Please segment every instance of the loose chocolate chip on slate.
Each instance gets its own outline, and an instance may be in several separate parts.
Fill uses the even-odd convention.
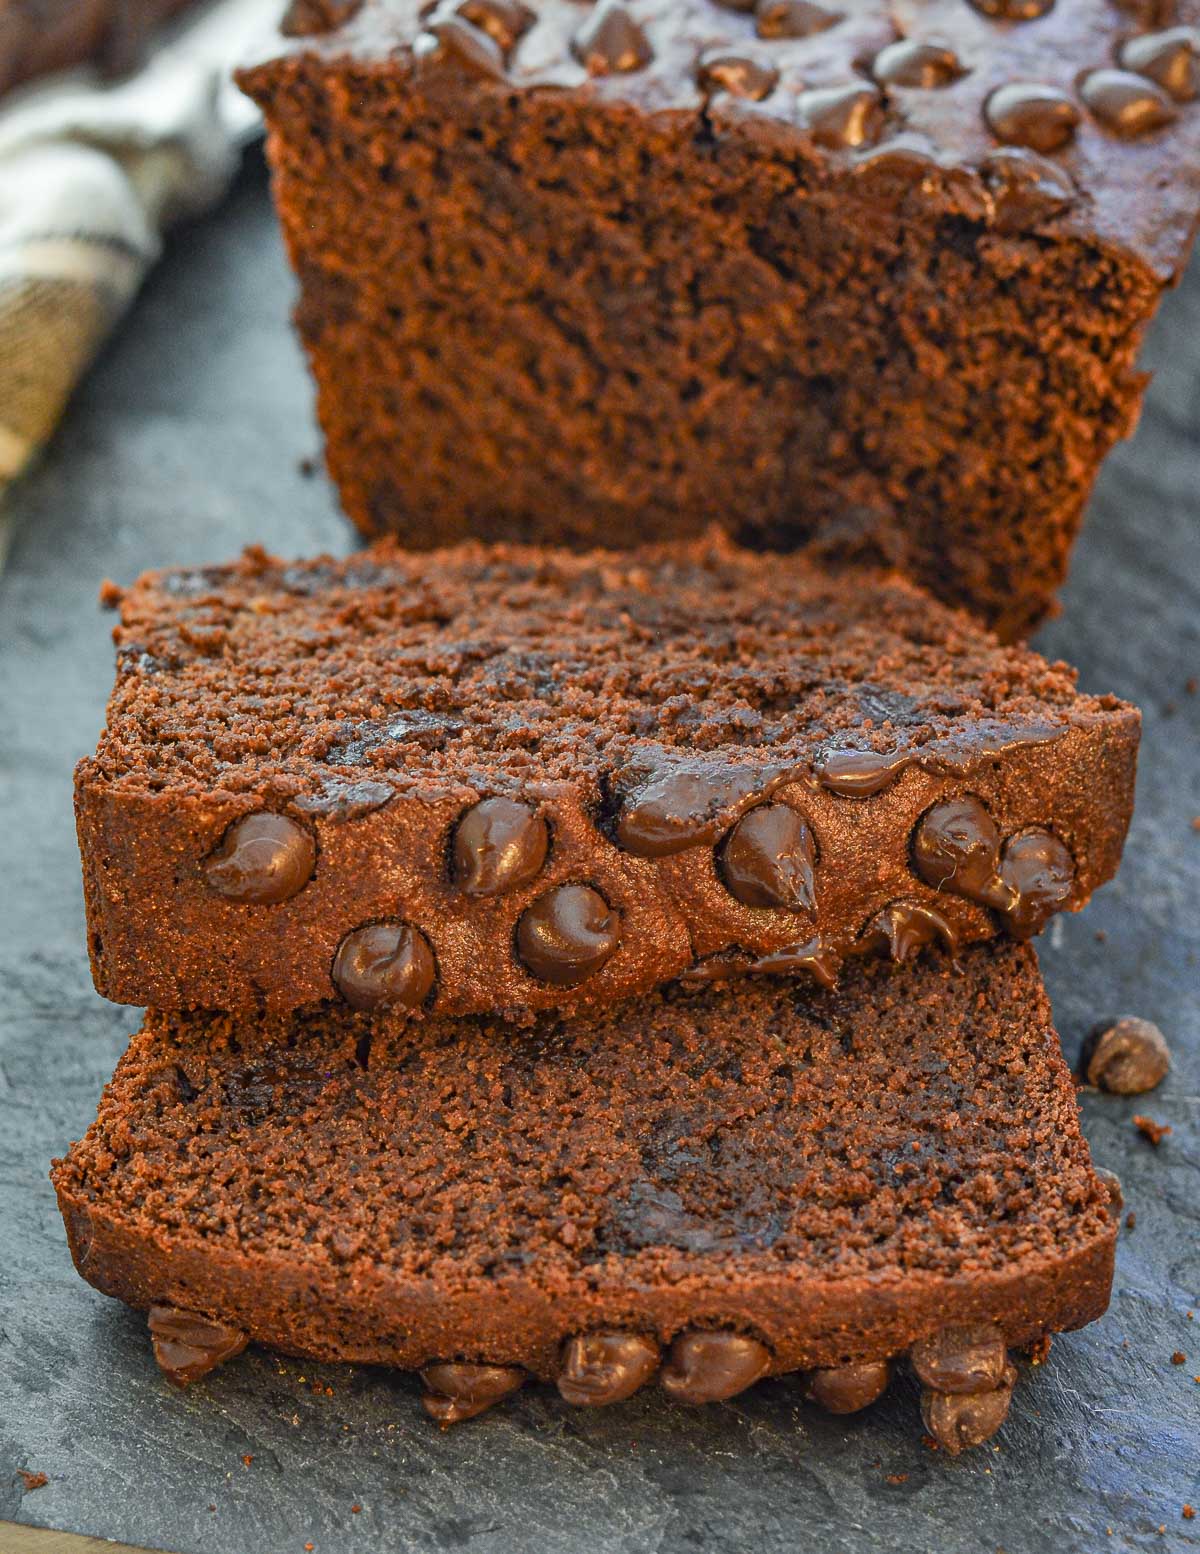
[[[1119,52],[1119,62],[1126,69],[1153,80],[1178,102],[1193,101],[1200,93],[1200,28],[1183,26],[1137,36],[1125,41]]]
[[[882,131],[884,120],[882,101],[877,88],[866,84],[813,89],[801,92],[796,99],[797,121],[817,143],[831,149],[855,148],[874,143]]]
[[[736,899],[749,906],[811,912],[815,907],[814,865],[817,847],[804,817],[783,803],[759,805],[743,816],[731,830],[720,851],[718,869],[725,886]]]
[[[993,1436],[1003,1423],[1008,1413],[1017,1373],[1013,1366],[1009,1365],[1000,1384],[990,1391],[976,1394],[949,1394],[928,1389],[922,1391],[921,1410],[926,1429],[939,1446],[951,1455],[981,1444]]]
[[[474,27],[490,36],[504,54],[508,54],[536,19],[536,14],[519,0],[461,0],[455,9],[458,14]]]
[[[1016,890],[1001,879],[998,871],[1000,839],[996,825],[981,802],[970,794],[934,804],[919,820],[913,836],[913,857],[918,875],[935,889],[948,891],[1001,910],[1009,910],[1016,902]]]
[[[166,1378],[177,1386],[183,1387],[203,1377],[245,1349],[249,1339],[244,1332],[198,1314],[166,1305],[155,1305],[150,1308],[148,1322],[155,1359]]]
[[[757,31],[760,37],[771,39],[798,38],[807,37],[833,27],[844,19],[843,13],[811,0],[758,0],[755,10]]]
[[[1051,916],[1062,908],[1069,899],[1075,883],[1075,866],[1071,853],[1061,840],[1048,831],[1033,829],[1011,838],[1005,843],[1000,866],[1000,877],[1014,893],[1014,902],[1004,913],[1006,924],[1015,938],[1026,939],[1039,933]]]
[[[1165,91],[1153,81],[1128,71],[1105,68],[1088,73],[1080,85],[1080,95],[1091,113],[1105,128],[1124,138],[1130,138],[1162,128],[1176,118],[1176,109]]]
[[[281,32],[288,37],[313,36],[335,30],[350,20],[362,8],[363,0],[292,0],[281,23]]]
[[[889,952],[892,961],[905,963],[929,944],[938,941],[944,944],[951,955],[956,955],[959,948],[958,936],[952,925],[939,912],[918,902],[903,900],[891,904],[873,917],[862,936],[863,948]]]
[[[971,0],[971,4],[983,14],[996,19],[1016,21],[1033,20],[1047,13],[1053,6],[1055,0]]]
[[[922,89],[933,89],[949,85],[964,73],[957,55],[948,45],[934,40],[921,40],[905,38],[885,47],[875,58],[871,67],[875,79],[885,85]]]
[[[457,67],[462,72],[485,79],[502,79],[504,75],[504,55],[492,36],[458,16],[451,16],[438,21],[431,21],[426,32],[419,35],[414,51],[419,58]]]
[[[1055,151],[1068,143],[1073,136],[1080,117],[1079,109],[1069,96],[1057,87],[1045,84],[1022,82],[1009,84],[996,89],[987,99],[984,109],[985,120],[998,139],[1007,143],[1021,145],[1042,153]]]
[[[620,914],[613,910],[598,891],[586,885],[568,884],[555,887],[534,901],[521,917],[517,932],[517,946],[522,962],[534,977],[558,986],[574,986],[600,969],[616,950],[620,942]]]
[[[421,1400],[426,1413],[444,1427],[478,1416],[523,1385],[527,1375],[521,1368],[458,1362],[437,1362],[423,1368],[419,1374],[427,1389]]]
[[[571,45],[575,56],[593,76],[632,72],[643,68],[653,57],[649,41],[643,29],[619,0],[601,0],[599,5],[576,34]]]
[[[367,924],[347,934],[339,946],[332,968],[333,981],[348,1003],[359,1010],[372,1010],[390,1006],[417,1007],[423,1003],[434,983],[436,971],[432,950],[423,934],[405,924],[393,922]]]
[[[218,848],[203,862],[203,873],[210,887],[228,899],[242,903],[279,904],[297,894],[311,878],[317,853],[312,836],[304,827],[285,817],[266,811],[245,815],[228,828]]]
[[[920,1340],[911,1347],[910,1358],[918,1378],[930,1389],[944,1394],[972,1394],[990,1391],[1001,1383],[1005,1372],[1006,1350],[1002,1334],[994,1327],[984,1324],[946,1326],[932,1336]]]
[[[566,1402],[581,1406],[601,1406],[622,1401],[630,1397],[648,1381],[659,1365],[660,1353],[658,1344],[646,1336],[630,1333],[593,1333],[568,1339],[563,1348],[562,1367],[556,1383]]]
[[[1160,1029],[1151,1022],[1134,1017],[1123,1017],[1114,1023],[1098,1025],[1086,1038],[1081,1053],[1081,1069],[1089,1083],[1112,1093],[1124,1095],[1140,1094],[1154,1089],[1166,1075],[1170,1066],[1169,1049]]]
[[[504,797],[493,797],[477,803],[464,814],[455,831],[453,845],[453,875],[455,883],[470,897],[497,896],[533,880],[543,867],[548,853],[549,839],[546,822],[527,805]]]
[[[736,54],[720,48],[710,50],[701,57],[699,68],[700,86],[713,90],[724,90],[734,97],[756,101],[764,99],[774,90],[779,78],[778,71],[746,55]]]
[[[1032,224],[1056,214],[1073,202],[1077,193],[1074,183],[1067,172],[1056,164],[1030,150],[1020,147],[1000,147],[988,154],[980,168],[992,196],[995,226],[1002,232],[1024,231]]]
[[[870,1405],[882,1395],[889,1385],[891,1368],[887,1360],[857,1362],[833,1368],[820,1369],[808,1373],[803,1384],[805,1397],[834,1415],[854,1413]]]
[[[674,1401],[695,1404],[726,1400],[745,1390],[764,1375],[770,1364],[770,1353],[759,1340],[735,1332],[719,1331],[690,1331],[679,1335],[672,1344],[667,1362],[660,1374],[661,1386]]]

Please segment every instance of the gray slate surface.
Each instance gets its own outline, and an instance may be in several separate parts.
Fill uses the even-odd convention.
[[[868,1415],[837,1422],[804,1407],[786,1379],[704,1412],[671,1411],[651,1395],[609,1412],[572,1411],[536,1389],[484,1420],[442,1437],[418,1417],[413,1381],[386,1373],[307,1366],[254,1352],[183,1395],[156,1376],[140,1320],[79,1282],[70,1265],[44,1168],[84,1128],[136,1015],[101,1003],[88,982],[70,804],[71,763],[92,744],[110,681],[109,620],[94,607],[99,579],[129,580],[144,567],[222,559],[253,539],[295,554],[350,545],[324,481],[302,479],[297,461],[317,451],[307,382],[284,318],[290,289],[256,160],[222,218],[181,237],[122,338],[92,377],[46,464],[18,495],[14,546],[0,600],[0,1518],[92,1533],[189,1554],[336,1554],[473,1549],[499,1554],[681,1554],[693,1550],[1027,1553],[1200,1547],[1200,1522],[1180,1518],[1184,1502],[1200,1503],[1200,1118],[1200,831],[1200,698],[1184,689],[1200,662],[1200,266],[1165,309],[1151,347],[1158,373],[1138,438],[1114,455],[1099,488],[1062,615],[1040,645],[1081,665],[1085,685],[1131,696],[1147,712],[1139,807],[1121,879],[1044,943],[1043,957],[1069,1051],[1096,1017],[1134,1011],[1163,1025],[1177,1061],[1163,1090],[1140,1103],[1088,1096],[1085,1121],[1098,1160],[1119,1171],[1138,1226],[1122,1235],[1114,1306],[1099,1326],[1057,1340],[1050,1364],[1024,1378],[998,1446],[952,1462],[920,1445],[912,1385],[904,1383]],[[1175,1128],[1156,1152],[1131,1127],[1139,1108]],[[17,1468],[46,1471],[48,1486],[23,1494]]]

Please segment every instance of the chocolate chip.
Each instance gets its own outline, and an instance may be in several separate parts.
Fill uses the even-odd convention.
[[[735,54],[719,48],[707,51],[701,58],[699,65],[699,80],[702,87],[727,91],[733,97],[757,101],[765,99],[774,89],[778,82],[780,72],[744,54]]]
[[[478,1416],[523,1385],[527,1374],[520,1368],[494,1365],[457,1362],[437,1362],[422,1368],[420,1375],[427,1389],[421,1400],[426,1413],[443,1427]]]
[[[484,79],[501,80],[504,76],[504,57],[493,37],[460,17],[452,16],[441,20],[428,22],[426,31],[419,35],[414,46],[414,54],[419,60],[454,66],[466,74]]]
[[[309,882],[315,866],[316,850],[312,836],[303,826],[279,814],[259,812],[244,816],[229,827],[217,849],[203,862],[203,872],[208,885],[224,897],[242,903],[277,904],[292,898]]]
[[[1070,175],[1060,166],[1023,147],[1001,147],[989,153],[981,165],[981,172],[992,196],[994,225],[1002,232],[1024,232],[1030,225],[1060,212],[1075,200],[1077,192]]]
[[[248,1336],[244,1332],[201,1315],[167,1305],[155,1305],[150,1308],[148,1322],[155,1359],[166,1378],[177,1386],[183,1387],[203,1377],[247,1348]]]
[[[726,1400],[745,1390],[764,1375],[770,1364],[770,1351],[757,1340],[734,1331],[686,1331],[675,1339],[660,1377],[662,1387],[674,1401],[695,1404]]]
[[[333,31],[347,23],[362,8],[363,0],[291,0],[280,26],[283,34],[290,37],[313,36]]]
[[[713,843],[726,823],[725,813],[754,795],[761,774],[752,770],[735,768],[715,772],[683,767],[653,775],[623,800],[613,832],[620,848],[639,857],[656,858],[672,855],[694,846]]]
[[[1175,119],[1176,110],[1166,92],[1153,81],[1124,70],[1105,68],[1090,72],[1079,85],[1080,95],[1091,113],[1106,128],[1122,138],[1132,138],[1161,128]]]
[[[595,1333],[571,1338],[565,1343],[562,1353],[562,1367],[556,1383],[566,1402],[581,1406],[601,1406],[622,1401],[630,1397],[648,1381],[659,1365],[660,1353],[658,1344],[646,1336],[630,1333]]]
[[[949,1325],[931,1336],[917,1341],[911,1348],[910,1357],[915,1372],[925,1386],[943,1394],[972,1394],[990,1391],[1001,1383],[1007,1361],[1005,1342],[999,1330],[989,1324]]]
[[[813,89],[802,92],[796,98],[797,121],[816,143],[832,149],[853,148],[875,143],[884,125],[883,103],[877,88],[865,84]]]
[[[1108,1210],[1111,1218],[1119,1218],[1120,1213],[1124,1206],[1124,1201],[1122,1185],[1120,1179],[1117,1174],[1105,1168],[1097,1166],[1093,1168],[1097,1177],[1105,1188],[1108,1194]]]
[[[571,45],[573,54],[593,76],[632,72],[643,68],[653,57],[651,46],[643,29],[619,0],[601,0],[599,4],[576,34]]]
[[[399,922],[380,922],[365,925],[347,934],[339,946],[332,968],[333,981],[347,1002],[358,1010],[373,1010],[391,1006],[417,1008],[423,1003],[434,984],[436,969],[433,954],[427,939],[416,929]]]
[[[806,1398],[828,1411],[838,1415],[857,1412],[875,1402],[886,1390],[890,1382],[891,1368],[887,1359],[852,1363],[837,1367],[815,1370],[805,1377],[803,1387]]]
[[[999,140],[1045,153],[1059,149],[1071,141],[1080,118],[1079,109],[1067,94],[1055,86],[1024,82],[1002,86],[989,95],[984,108],[985,121]]]
[[[875,79],[885,85],[921,89],[932,89],[947,86],[965,73],[954,51],[949,45],[932,40],[921,40],[905,38],[885,47],[874,59],[871,69]]]
[[[457,14],[474,27],[490,36],[504,54],[508,55],[536,19],[536,14],[519,0],[461,0],[455,8]]]
[[[810,36],[837,25],[844,19],[843,13],[811,0],[758,0],[755,10],[757,32],[760,37],[770,39],[801,38]]]
[[[1015,901],[1004,912],[1007,927],[1014,937],[1026,939],[1038,934],[1052,915],[1063,907],[1070,898],[1075,882],[1075,865],[1071,854],[1062,841],[1047,830],[1033,829],[1009,839],[1005,844],[1000,866],[1000,875],[1006,886],[1014,892]]]
[[[970,0],[971,5],[984,14],[995,19],[1018,21],[1035,19],[1047,13],[1053,6],[1055,0]]]
[[[1017,1374],[1015,1368],[1008,1365],[1000,1384],[991,1391],[972,1395],[949,1394],[928,1389],[922,1390],[921,1413],[927,1431],[940,1447],[951,1455],[981,1444],[992,1437],[1003,1423],[1008,1413]]]
[[[882,791],[895,782],[911,763],[911,754],[907,752],[881,753],[869,750],[835,750],[822,755],[816,763],[815,775],[824,788],[841,796],[868,796]]]
[[[1165,1078],[1170,1066],[1170,1052],[1162,1032],[1154,1023],[1134,1017],[1124,1017],[1113,1023],[1098,1026],[1086,1037],[1081,1054],[1081,1068],[1090,1084],[1114,1094],[1129,1095],[1145,1093],[1155,1088]]]
[[[815,885],[813,869],[817,849],[810,829],[802,816],[784,803],[764,804],[749,811],[732,829],[719,852],[718,871],[726,887],[735,898],[748,906],[812,912],[815,908]]]
[[[1193,101],[1200,93],[1200,28],[1183,26],[1133,37],[1124,43],[1119,52],[1119,62],[1124,68],[1154,81],[1178,102]]]
[[[912,852],[917,874],[936,890],[954,893],[1003,911],[1012,908],[1017,900],[1015,888],[1002,881],[999,872],[1000,837],[997,827],[980,800],[969,794],[935,803],[921,818],[913,834]]]
[[[454,883],[467,895],[475,898],[497,896],[532,881],[544,866],[549,848],[549,835],[546,823],[529,805],[498,796],[480,801],[465,813],[455,830],[452,850]]]
[[[801,971],[809,973],[824,988],[831,990],[837,987],[837,977],[841,967],[841,958],[836,950],[825,946],[818,937],[786,946],[763,956],[751,963],[748,969],[753,974],[791,976]]]
[[[610,958],[620,944],[620,916],[593,887],[577,884],[565,884],[553,888],[534,901],[518,921],[517,945],[521,960],[534,977],[558,986],[574,986],[599,970]]]
[[[932,942],[941,941],[952,956],[959,952],[959,938],[953,926],[936,910],[914,901],[902,900],[891,904],[873,917],[861,936],[862,948],[888,953],[893,961],[903,964]]]

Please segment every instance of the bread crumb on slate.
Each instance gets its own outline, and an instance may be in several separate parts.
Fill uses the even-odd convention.
[[[23,1482],[25,1491],[30,1492],[44,1486],[49,1482],[48,1477],[44,1472],[37,1471],[33,1472],[18,1469],[18,1475]]]
[[[1158,1123],[1147,1115],[1135,1115],[1132,1121],[1140,1133],[1152,1144],[1157,1147],[1164,1138],[1173,1132],[1171,1125]]]
[[[1131,1211],[1126,1215],[1125,1225],[1128,1230],[1133,1230],[1136,1226],[1136,1211]]]
[[[1194,1519],[1196,1513],[1194,1508],[1189,1504],[1184,1504],[1181,1513],[1183,1519],[1190,1520]]]
[[[118,608],[123,600],[124,592],[121,587],[109,578],[105,578],[101,583],[98,594],[98,602],[103,609],[114,610]]]
[[[1186,1363],[1186,1355],[1181,1351],[1175,1351],[1170,1358],[1173,1365],[1180,1366]]]

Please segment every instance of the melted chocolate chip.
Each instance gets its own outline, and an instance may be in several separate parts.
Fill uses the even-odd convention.
[[[1079,85],[1080,95],[1092,115],[1109,131],[1124,138],[1132,138],[1161,128],[1176,118],[1176,110],[1166,92],[1153,81],[1125,70],[1106,68],[1090,72]]]
[[[991,18],[1014,21],[1032,20],[1045,14],[1053,7],[1054,0],[969,0],[975,8]]]
[[[860,939],[864,949],[888,952],[893,961],[903,964],[930,944],[940,940],[951,955],[957,955],[959,947],[958,935],[952,925],[936,910],[914,901],[902,900],[891,904],[873,917]]]
[[[690,966],[680,973],[678,980],[685,986],[702,987],[714,983],[733,980],[746,974],[750,968],[746,957],[736,952],[715,954]]]
[[[721,849],[717,866],[724,885],[735,898],[748,906],[810,912],[815,909],[814,867],[816,848],[812,833],[802,816],[785,804],[765,804],[752,809],[732,828]]]
[[[229,827],[217,849],[201,865],[208,886],[230,900],[243,903],[278,904],[296,895],[311,879],[317,855],[312,836],[304,827],[285,817],[269,812],[258,812],[244,816]]]
[[[295,37],[314,36],[333,31],[347,23],[362,8],[363,0],[291,0],[280,26],[284,36]]]
[[[656,858],[672,855],[696,845],[713,843],[724,825],[723,813],[752,796],[763,774],[739,768],[717,773],[681,768],[654,776],[624,800],[615,825],[615,838],[620,848],[639,857]]]
[[[947,86],[963,75],[964,71],[956,54],[949,45],[932,40],[921,40],[904,38],[886,47],[874,58],[871,69],[876,80],[885,85],[921,89],[932,89]]]
[[[770,1352],[759,1340],[735,1332],[719,1331],[690,1331],[679,1335],[674,1341],[660,1376],[661,1386],[674,1401],[692,1404],[720,1401],[733,1397],[759,1380],[766,1372],[770,1363]]]
[[[891,1377],[891,1368],[887,1359],[852,1363],[833,1368],[820,1369],[808,1373],[804,1381],[804,1393],[807,1398],[830,1413],[841,1415],[857,1412],[873,1403],[887,1390]]]
[[[758,0],[755,10],[757,32],[760,37],[770,39],[801,38],[810,36],[837,25],[844,19],[843,13],[811,0]]]
[[[646,1336],[630,1333],[594,1333],[573,1338],[567,1341],[562,1350],[562,1367],[556,1383],[566,1402],[581,1406],[601,1406],[622,1401],[630,1397],[648,1381],[658,1367],[660,1356],[658,1344]]]
[[[504,54],[508,55],[536,19],[536,14],[519,0],[461,0],[455,9],[458,14],[474,27],[490,36]]]
[[[653,57],[651,46],[643,29],[619,0],[602,0],[576,34],[571,46],[575,56],[593,76],[632,72],[643,68]]]
[[[763,956],[751,963],[748,970],[754,974],[791,976],[801,971],[811,974],[822,987],[831,990],[836,987],[842,960],[836,951],[823,945],[818,937],[788,946]]]
[[[797,122],[804,128],[816,143],[831,149],[854,148],[875,143],[884,125],[882,99],[876,87],[865,84],[813,89],[801,92],[796,99]]]
[[[1059,166],[1034,152],[1020,147],[1002,147],[991,152],[983,161],[980,170],[992,196],[994,225],[1002,232],[1020,232],[1037,222],[1059,213],[1075,200],[1077,192],[1069,174]]]
[[[443,1427],[478,1416],[523,1385],[527,1374],[517,1367],[457,1362],[437,1362],[423,1368],[419,1374],[427,1389],[421,1400],[426,1413]]]
[[[457,15],[427,23],[427,31],[419,35],[413,51],[418,59],[453,66],[468,75],[495,80],[504,79],[504,57],[494,38]]]
[[[1119,62],[1126,69],[1153,81],[1178,102],[1188,102],[1200,96],[1200,29],[1186,26],[1141,35],[1127,40],[1119,51]]]
[[[884,790],[897,780],[912,762],[911,754],[907,752],[881,753],[869,750],[835,750],[821,756],[816,765],[816,776],[821,785],[835,794],[851,797],[868,796]]]
[[[1008,1413],[1017,1372],[1010,1364],[1006,1370],[1002,1382],[991,1391],[972,1395],[950,1394],[926,1389],[922,1392],[921,1405],[922,1418],[929,1435],[950,1455],[981,1444],[992,1437],[1002,1425]]]
[[[912,846],[914,865],[921,878],[936,890],[951,892],[1003,911],[1011,910],[1016,900],[1016,889],[1002,880],[999,873],[999,835],[996,825],[981,802],[970,794],[938,802],[922,816],[914,832]]]
[[[360,1010],[373,1010],[391,1006],[417,1008],[424,1002],[434,983],[436,972],[434,957],[427,939],[416,929],[398,922],[380,922],[366,925],[350,932],[341,941],[333,963],[332,978],[340,993],[351,1006]]]
[[[1014,903],[1004,911],[1006,924],[1013,937],[1026,939],[1040,933],[1049,918],[1062,908],[1070,898],[1075,882],[1075,865],[1071,854],[1061,840],[1048,831],[1033,829],[1009,839],[1005,844],[1000,866],[1000,875],[1005,885],[1014,895]]]
[[[703,55],[699,65],[699,80],[702,87],[712,90],[722,90],[737,98],[759,101],[765,99],[774,90],[779,78],[778,71],[746,55],[733,53],[720,48],[710,50]]]
[[[925,1386],[943,1394],[972,1394],[990,1391],[1001,1383],[1007,1361],[1004,1338],[997,1328],[985,1324],[947,1326],[932,1336],[918,1341],[911,1347],[910,1356],[914,1371]]]
[[[1134,1017],[1124,1017],[1114,1023],[1098,1026],[1086,1037],[1081,1054],[1081,1068],[1089,1084],[1111,1093],[1125,1095],[1143,1094],[1153,1089],[1165,1078],[1170,1066],[1169,1049],[1161,1031],[1154,1023]]]
[[[148,1322],[155,1358],[165,1377],[175,1385],[183,1387],[203,1377],[247,1348],[248,1336],[243,1332],[198,1314],[166,1305],[155,1305],[150,1308]]]
[[[1070,141],[1080,118],[1079,109],[1068,95],[1057,87],[1044,84],[1021,82],[998,87],[988,98],[984,110],[984,117],[991,130],[1001,141],[1026,147],[1044,153],[1060,149]]]
[[[468,896],[476,898],[497,896],[532,881],[544,866],[549,848],[549,835],[546,822],[527,805],[504,797],[493,797],[479,802],[465,813],[455,830],[452,850],[454,883]]]
[[[517,945],[521,960],[534,977],[557,986],[572,987],[601,969],[620,945],[620,914],[613,910],[598,891],[587,885],[565,884],[553,888],[534,901],[518,921]]]

